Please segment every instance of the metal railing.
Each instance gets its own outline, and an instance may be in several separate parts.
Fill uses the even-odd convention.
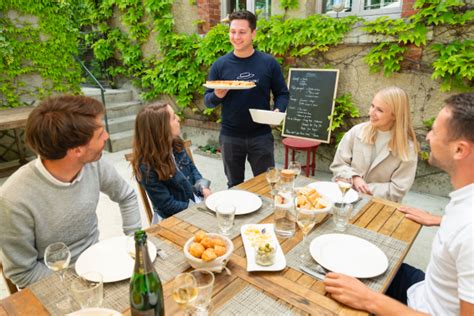
[[[107,141],[107,145],[109,152],[112,152],[112,145],[110,137],[109,127],[108,120],[106,104],[105,99],[105,93],[106,89],[103,86],[91,72],[79,58],[80,57],[74,56],[75,59],[81,66],[85,71],[88,76],[92,79],[101,92],[101,96],[102,102],[104,106],[104,118],[105,126],[106,130],[109,135],[109,137]]]

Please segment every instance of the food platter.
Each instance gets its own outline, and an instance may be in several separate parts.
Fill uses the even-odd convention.
[[[245,90],[254,88],[256,86],[254,82],[248,81],[226,80],[216,80],[214,81],[206,81],[206,82],[203,86],[210,89],[216,89],[235,90]]]
[[[247,272],[256,271],[279,271],[283,270],[286,266],[286,259],[284,254],[281,248],[277,238],[274,232],[274,224],[247,224],[241,226],[241,234],[243,242],[247,260]],[[252,237],[256,236],[250,236],[247,232],[254,230],[261,232],[265,232],[265,235],[275,248],[275,257],[273,265],[264,266],[258,265],[256,262],[255,245],[251,244],[253,243]]]

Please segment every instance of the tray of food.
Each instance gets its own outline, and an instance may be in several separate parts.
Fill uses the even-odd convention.
[[[286,266],[286,259],[274,232],[274,224],[246,224],[241,227],[241,234],[247,259],[247,271],[282,271]]]
[[[244,90],[253,88],[257,85],[254,82],[250,81],[227,80],[215,80],[213,81],[206,81],[206,82],[203,86],[210,89],[217,89],[236,90]]]

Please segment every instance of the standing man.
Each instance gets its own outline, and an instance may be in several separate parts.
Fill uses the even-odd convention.
[[[425,313],[432,315],[474,315],[474,156],[474,92],[449,97],[446,101],[446,106],[440,111],[427,138],[431,148],[429,163],[446,171],[450,176],[454,191],[450,193],[451,201],[446,207],[444,216],[440,218],[420,210],[409,208],[401,208],[408,218],[425,225],[441,225],[433,241],[431,257],[425,277],[421,271],[404,264],[395,277],[387,292],[392,298],[371,290],[355,278],[336,273],[328,273],[324,282],[327,290],[333,298],[356,309],[364,310],[376,315],[411,315]]]
[[[207,89],[205,95],[205,103],[207,107],[212,108],[222,104],[222,125],[219,140],[223,158],[225,173],[228,180],[228,187],[232,187],[243,182],[245,173],[245,159],[249,160],[254,176],[266,171],[269,167],[274,166],[274,144],[270,126],[265,124],[259,124],[252,121],[249,109],[271,110],[270,105],[271,92],[274,98],[274,110],[284,112],[288,104],[289,92],[282,74],[280,65],[272,56],[254,49],[253,42],[256,35],[256,15],[246,10],[234,12],[229,16],[230,24],[229,38],[234,50],[218,59],[212,66],[207,80],[239,80],[255,82],[256,87],[246,90],[235,90]]]
[[[112,166],[101,160],[102,152],[109,135],[105,130],[102,122],[104,107],[99,101],[85,96],[61,96],[45,99],[29,115],[26,126],[26,142],[39,157],[21,168],[8,178],[0,190],[0,247],[5,275],[21,288],[39,280],[51,273],[44,263],[44,252],[48,245],[55,242],[64,242],[71,250],[71,262],[75,262],[79,255],[98,240],[99,235],[96,211],[100,192],[107,194],[111,200],[119,203],[122,216],[124,233],[128,234],[140,228],[140,217],[136,195],[133,190],[121,177]]]

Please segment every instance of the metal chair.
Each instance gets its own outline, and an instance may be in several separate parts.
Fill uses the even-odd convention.
[[[146,214],[148,218],[149,223],[152,224],[154,212],[147,194],[145,189],[141,183],[137,181],[138,183],[138,187],[141,200],[145,209]],[[192,162],[194,163],[194,161],[192,153],[191,148],[192,143],[191,140],[184,140],[184,143],[185,149]],[[129,154],[125,154],[125,159],[130,162],[132,158],[132,153],[127,153]]]

